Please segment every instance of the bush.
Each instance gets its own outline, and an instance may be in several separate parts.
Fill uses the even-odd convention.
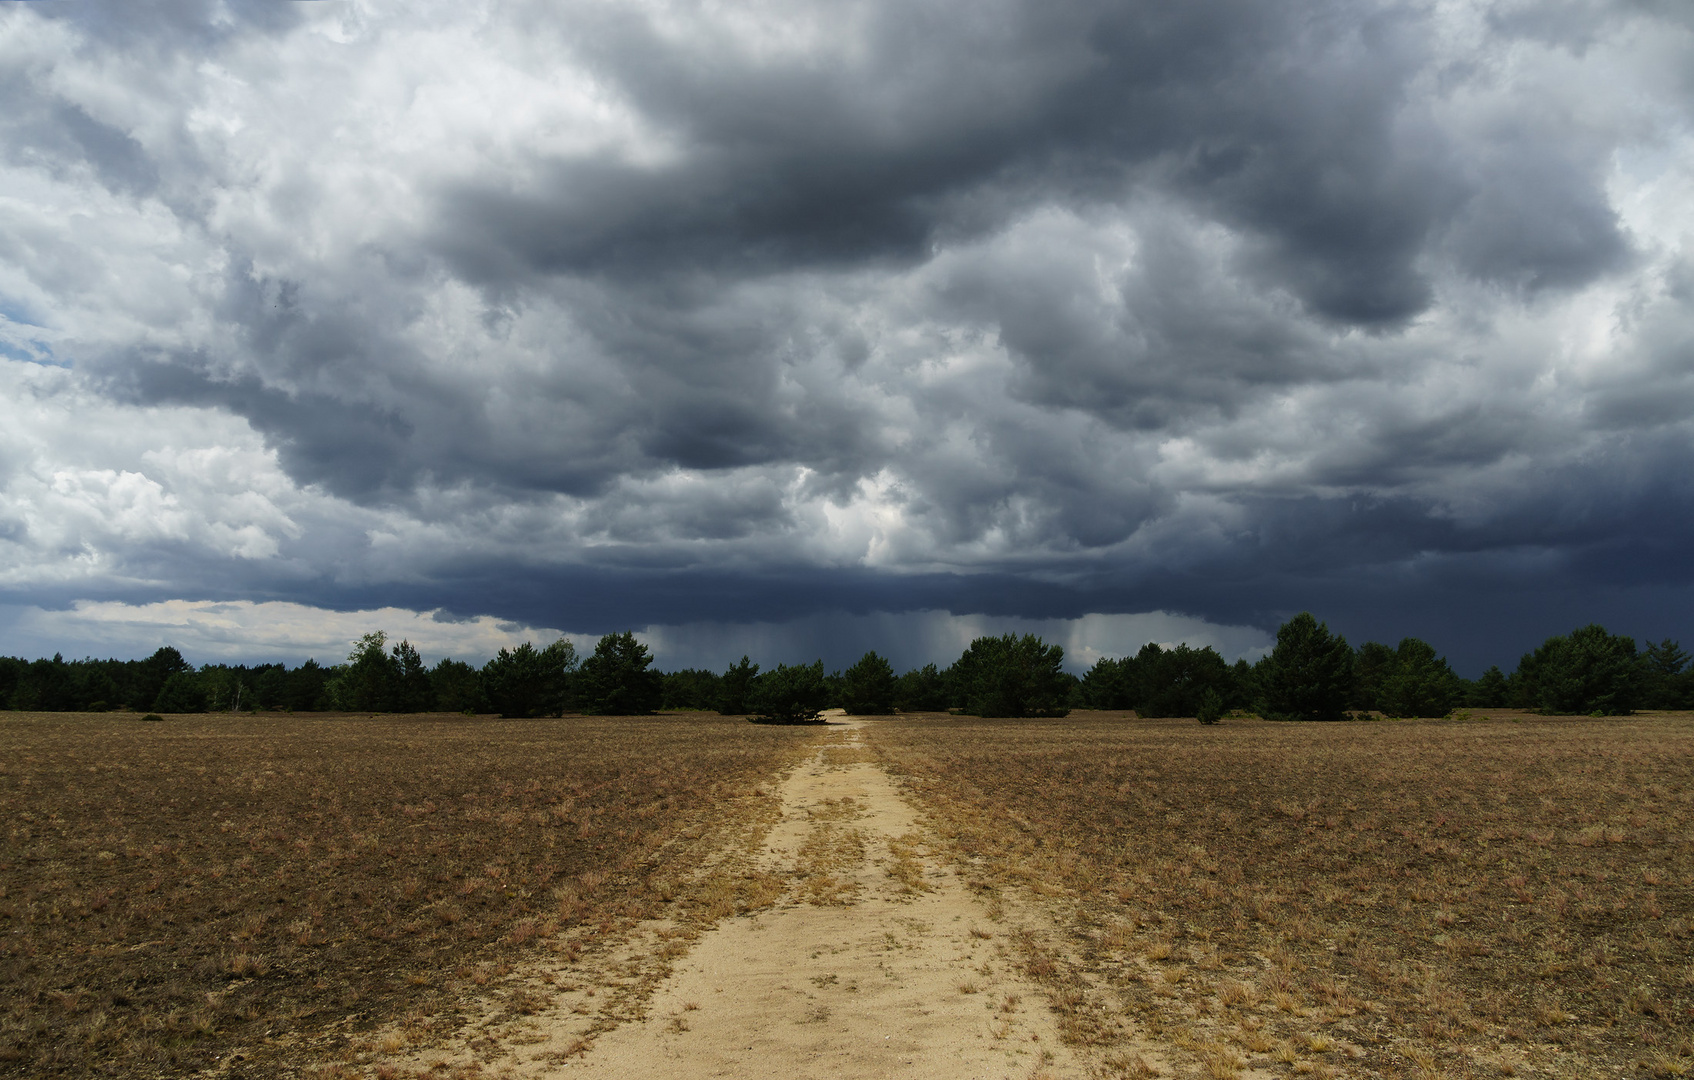
[[[847,713],[854,715],[886,715],[892,713],[897,689],[897,680],[889,663],[875,652],[871,650],[843,674],[841,704]]]
[[[780,664],[775,669],[759,676],[754,681],[748,702],[749,710],[759,721],[779,723],[801,723],[817,721],[829,698],[821,658],[812,665],[789,666]]]
[[[660,673],[648,669],[653,661],[647,647],[636,640],[631,631],[620,634],[605,634],[597,644],[594,653],[582,664],[578,678],[579,708],[585,713],[597,715],[632,715],[653,713],[660,707],[663,697],[663,681]]]
[[[1220,694],[1214,689],[1207,689],[1195,714],[1200,723],[1209,725],[1218,723],[1221,719],[1224,711],[1224,703]]]
[[[1326,626],[1304,611],[1279,628],[1275,648],[1262,664],[1263,703],[1257,711],[1267,719],[1324,721],[1344,719],[1353,689],[1354,653],[1342,636],[1330,634]]]
[[[1068,716],[1068,699],[1073,680],[1062,671],[1063,647],[1045,644],[1038,636],[1027,634],[1020,638],[1011,634],[976,639],[950,670],[956,693],[963,700],[965,713],[985,717]]]
[[[163,722],[163,717],[155,713],[150,712],[140,718],[142,722]]]

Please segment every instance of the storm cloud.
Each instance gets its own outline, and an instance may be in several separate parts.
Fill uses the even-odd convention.
[[[5,5],[0,20],[0,588],[11,606],[255,602],[349,611],[396,609],[575,631],[652,626],[655,645],[696,639],[676,627],[855,618],[843,641],[941,615],[1046,620],[1165,611],[1223,628],[1260,628],[1309,607],[1354,637],[1427,636],[1465,668],[1500,661],[1581,620],[1653,637],[1686,630],[1694,534],[1694,24],[1680,6],[1645,3],[1059,2],[289,4],[179,1]]]

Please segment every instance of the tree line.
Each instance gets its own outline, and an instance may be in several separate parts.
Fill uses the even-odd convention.
[[[726,670],[656,671],[649,651],[628,632],[604,635],[586,658],[567,640],[502,650],[480,668],[448,657],[429,667],[408,640],[392,644],[381,630],[364,636],[340,664],[190,665],[175,648],[163,647],[143,661],[0,658],[0,707],[30,711],[98,711],[117,708],[164,713],[247,710],[496,713],[513,718],[576,713],[629,716],[667,709],[711,711],[777,722],[805,721],[834,706],[861,715],[950,710],[979,717],[1063,716],[1072,708],[1133,710],[1145,717],[1194,717],[1212,723],[1234,710],[1287,720],[1332,720],[1370,711],[1401,717],[1443,716],[1459,707],[1520,707],[1549,713],[1619,715],[1641,708],[1694,708],[1694,668],[1675,640],[1637,647],[1633,639],[1592,625],[1550,639],[1523,657],[1510,676],[1493,667],[1476,680],[1460,679],[1430,644],[1408,637],[1394,647],[1370,641],[1355,648],[1306,612],[1279,627],[1275,649],[1256,663],[1228,663],[1212,647],[1146,645],[1133,656],[1100,659],[1081,679],[1062,670],[1063,649],[1031,634],[979,637],[945,670],[931,664],[899,675],[873,650],[845,671],[825,672],[822,661],[763,669],[746,656]]]
[[[1145,646],[1134,657],[1100,659],[1081,681],[1077,700],[1088,708],[1133,709],[1145,717],[1190,716],[1213,722],[1231,710],[1251,711],[1268,719],[1328,721],[1373,711],[1392,717],[1440,717],[1460,708],[1522,708],[1550,714],[1625,715],[1639,708],[1694,709],[1694,669],[1676,641],[1667,639],[1638,650],[1634,639],[1592,624],[1551,638],[1523,657],[1509,677],[1494,665],[1475,681],[1458,677],[1431,644],[1409,636],[1394,646],[1368,641],[1355,648],[1306,612],[1279,627],[1274,650],[1253,665],[1241,660],[1230,666],[1211,648]]]

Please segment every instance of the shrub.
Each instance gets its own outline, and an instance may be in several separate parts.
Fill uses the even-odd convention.
[[[1263,705],[1257,710],[1269,720],[1342,720],[1353,689],[1354,652],[1341,635],[1330,635],[1326,624],[1318,622],[1310,613],[1301,613],[1279,628],[1276,647],[1262,665]]]
[[[620,634],[605,634],[597,644],[594,653],[582,664],[578,678],[579,706],[583,712],[598,715],[635,715],[655,712],[660,706],[663,696],[663,682],[660,673],[648,669],[653,661],[647,647],[636,640],[631,631]]]
[[[890,663],[871,650],[845,672],[843,679],[841,705],[851,715],[884,715],[892,713],[897,687],[897,681]]]
[[[801,723],[815,721],[827,703],[828,692],[821,659],[810,665],[780,665],[755,679],[748,701],[749,709],[759,720],[778,723]]]
[[[155,713],[150,712],[140,718],[144,722],[163,722],[163,717]]]
[[[1200,723],[1209,725],[1218,723],[1221,719],[1224,709],[1224,703],[1220,694],[1214,689],[1206,689],[1195,715]]]

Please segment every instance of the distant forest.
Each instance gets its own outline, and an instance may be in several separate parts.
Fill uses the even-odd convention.
[[[498,714],[519,717],[576,713],[624,715],[670,710],[712,711],[782,721],[806,720],[833,706],[858,714],[946,710],[977,716],[1059,716],[1074,708],[1132,710],[1144,717],[1196,717],[1206,723],[1249,712],[1274,720],[1335,720],[1378,713],[1393,717],[1439,717],[1461,708],[1517,707],[1553,714],[1623,715],[1638,709],[1694,708],[1694,670],[1675,640],[1638,647],[1634,640],[1593,624],[1550,639],[1523,657],[1510,675],[1493,666],[1477,680],[1460,679],[1431,645],[1415,638],[1353,647],[1305,612],[1279,627],[1275,649],[1256,663],[1228,663],[1212,648],[1145,646],[1133,656],[1100,659],[1081,679],[1062,670],[1063,649],[1032,635],[978,638],[945,670],[931,664],[899,675],[874,651],[844,671],[826,673],[821,662],[763,669],[746,657],[726,670],[654,671],[650,652],[629,633],[605,635],[586,658],[568,641],[505,649],[481,667],[446,658],[429,667],[408,640],[392,644],[380,630],[362,637],[341,664],[190,665],[175,648],[163,647],[145,660],[0,659],[0,705],[13,710],[181,713],[246,710]]]

